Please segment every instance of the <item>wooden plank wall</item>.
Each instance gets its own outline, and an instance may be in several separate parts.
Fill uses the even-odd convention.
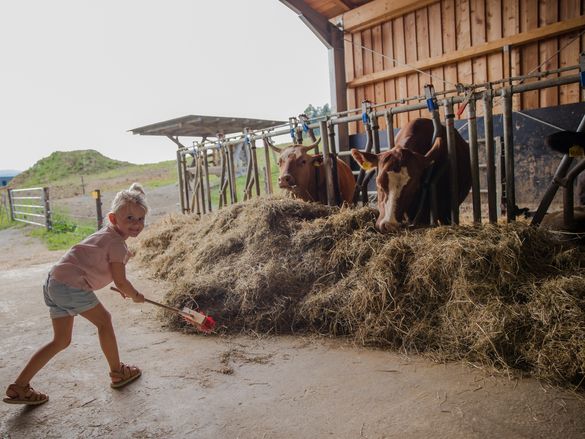
[[[580,16],[585,15],[585,0],[441,0],[374,26],[345,34],[346,69],[348,83],[371,73],[391,71],[395,68],[458,51]],[[364,99],[379,103],[424,94],[424,84],[433,83],[437,91],[454,88],[456,83],[475,84],[533,72],[578,64],[580,51],[585,50],[585,34],[577,38],[584,28],[569,33],[507,49],[447,65],[439,65],[420,73],[411,73],[372,83],[348,88],[348,108],[358,108]],[[581,95],[578,83],[539,91],[528,92],[514,98],[514,109],[530,109],[579,102]],[[427,110],[398,115],[395,121],[397,128],[413,118],[429,115]],[[360,123],[352,123],[350,127],[350,134],[364,131]],[[502,109],[497,107],[493,109],[497,114]],[[380,120],[383,130],[385,124]]]

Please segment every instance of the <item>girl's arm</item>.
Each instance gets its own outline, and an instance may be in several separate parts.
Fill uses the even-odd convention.
[[[110,262],[110,268],[114,282],[116,286],[126,297],[130,297],[133,301],[139,303],[144,301],[144,296],[135,289],[131,283],[126,277],[125,264],[118,262]]]

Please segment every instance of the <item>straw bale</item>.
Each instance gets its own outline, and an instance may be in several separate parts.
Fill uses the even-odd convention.
[[[554,383],[580,385],[585,373],[585,253],[582,247],[559,241],[552,233],[523,224],[443,227],[402,231],[386,235],[379,234],[374,227],[377,212],[371,208],[340,209],[290,199],[258,198],[220,210],[200,220],[190,215],[172,215],[149,228],[140,242],[138,256],[154,276],[172,281],[167,300],[172,305],[199,308],[213,315],[224,332],[251,331],[266,333],[315,332],[328,335],[352,337],[358,343],[427,354],[438,360],[458,359],[509,371],[527,372]],[[170,325],[181,326],[179,319],[168,315]]]

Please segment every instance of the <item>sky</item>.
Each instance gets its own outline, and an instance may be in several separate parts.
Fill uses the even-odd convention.
[[[0,169],[24,170],[55,151],[94,149],[111,158],[136,163],[149,163],[174,159],[176,146],[165,137],[131,135],[130,129],[191,114],[285,120],[302,112],[309,104],[320,106],[330,102],[327,49],[293,11],[277,0],[157,0],[20,0],[0,2]],[[192,139],[186,138],[184,144],[190,145]]]

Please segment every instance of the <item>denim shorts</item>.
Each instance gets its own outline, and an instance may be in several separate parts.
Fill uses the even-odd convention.
[[[74,316],[89,310],[96,306],[100,303],[94,292],[71,287],[55,280],[49,275],[43,287],[44,300],[49,309],[51,319],[70,316]]]

